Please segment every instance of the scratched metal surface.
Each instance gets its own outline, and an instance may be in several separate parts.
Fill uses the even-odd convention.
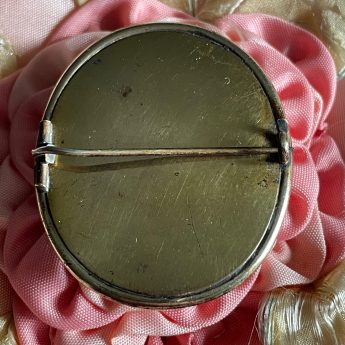
[[[90,270],[109,283],[134,291],[156,296],[180,295],[207,288],[230,274],[249,257],[262,237],[276,202],[280,172],[278,162],[269,163],[266,156],[233,158],[90,159],[59,157],[51,172],[51,188],[48,198],[52,216],[58,231],[69,250]],[[121,41],[103,50],[82,67],[69,83],[59,99],[52,118],[55,131],[54,143],[60,146],[76,148],[106,148],[272,146],[275,133],[274,119],[267,99],[259,83],[246,65],[235,55],[201,37],[171,32],[152,32]]]

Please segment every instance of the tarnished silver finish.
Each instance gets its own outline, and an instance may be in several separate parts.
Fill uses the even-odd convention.
[[[50,164],[44,161],[41,161],[36,164],[36,175],[35,186],[40,192],[44,192],[45,193],[49,192],[50,180],[49,165]]]
[[[50,174],[49,165],[55,163],[56,154],[51,154],[47,152],[46,154],[40,155],[40,158],[36,160],[36,164],[35,165],[36,169],[39,173],[35,174],[35,187],[39,190],[45,192],[49,192],[50,182]],[[42,120],[40,124],[39,137],[39,142],[43,145],[51,145],[53,142],[53,126],[50,120]]]
[[[50,146],[53,142],[53,126],[50,120],[42,120],[41,122],[40,137],[39,141],[43,144],[50,144]]]
[[[291,154],[292,150],[292,146],[291,141],[289,137],[288,123],[287,123],[286,119],[278,119],[277,122],[278,131],[278,135],[280,143],[280,148],[281,160],[282,164],[286,165],[289,164]]]
[[[74,275],[87,285],[109,297],[131,305],[155,308],[171,308],[191,305],[213,299],[235,287],[254,272],[273,246],[287,208],[291,175],[291,145],[287,124],[274,89],[256,63],[239,48],[226,39],[206,30],[186,25],[162,23],[133,27],[113,33],[85,51],[68,69],[53,92],[43,119],[50,122],[51,143],[40,136],[35,151],[37,196],[42,219],[50,239],[58,254]],[[40,168],[53,155],[45,179]]]

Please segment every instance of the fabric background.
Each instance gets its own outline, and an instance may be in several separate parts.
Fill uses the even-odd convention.
[[[293,187],[288,211],[276,245],[259,270],[239,287],[216,300],[194,307],[161,311],[132,308],[109,301],[79,284],[66,270],[56,256],[45,234],[38,214],[33,188],[33,161],[30,151],[35,145],[37,129],[50,93],[62,72],[82,49],[112,30],[139,23],[166,20],[198,24],[196,20],[155,0],[92,0],[74,12],[64,1],[56,1],[56,9],[44,7],[43,0],[25,4],[27,20],[18,28],[18,22],[0,19],[1,29],[19,52],[21,70],[0,81],[0,270],[0,316],[12,312],[19,342],[23,344],[194,344],[259,344],[255,324],[258,305],[264,293],[277,287],[295,284],[308,284],[327,272],[344,258],[345,230],[345,167],[342,155],[345,148],[341,129],[344,125],[343,88],[336,89],[336,72],[332,58],[324,45],[313,35],[281,19],[257,14],[227,16],[213,21],[216,30],[236,42],[256,60],[271,80],[278,93],[290,125],[294,149]],[[8,14],[18,10],[19,1],[2,3]],[[42,13],[46,20],[44,26],[32,18]],[[336,106],[332,109],[336,92],[338,96]]]
[[[199,19],[205,21],[213,21],[217,18],[234,13],[261,13],[278,16],[283,19],[288,20],[308,30],[321,39],[328,48],[336,62],[338,72],[341,76],[345,74],[345,2],[342,0],[302,0],[298,1],[292,0],[267,0],[263,1],[259,0],[161,0],[162,2],[188,12],[192,14]]]

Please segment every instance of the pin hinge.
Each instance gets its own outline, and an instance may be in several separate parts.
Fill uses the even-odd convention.
[[[277,122],[279,140],[280,144],[281,162],[283,165],[287,165],[290,161],[290,157],[292,150],[292,145],[288,129],[288,124],[287,120],[283,119],[278,119]]]
[[[53,142],[53,125],[51,121],[47,120],[42,120],[40,124],[39,146],[43,145],[52,144]]]
[[[49,163],[39,160],[40,161],[36,162],[35,169],[35,187],[39,189],[40,191],[45,192],[49,192],[50,184],[50,178]]]
[[[50,174],[49,165],[55,163],[56,155],[51,153],[47,153],[42,155],[36,160],[35,169],[35,185],[39,190],[44,192],[48,192],[50,187]],[[39,147],[44,147],[50,145],[52,145],[53,141],[53,126],[50,120],[43,120],[40,124],[39,138],[38,139]]]

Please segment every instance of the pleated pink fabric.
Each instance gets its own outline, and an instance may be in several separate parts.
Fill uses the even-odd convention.
[[[294,164],[292,192],[288,210],[277,243],[258,271],[237,288],[216,300],[197,306],[173,310],[148,310],[129,307],[108,300],[78,283],[64,267],[55,254],[44,232],[37,209],[33,186],[33,160],[30,152],[35,146],[38,125],[53,87],[64,70],[81,50],[110,31],[139,23],[161,21],[197,22],[183,13],[170,8],[155,0],[92,0],[68,16],[49,36],[41,50],[24,68],[0,82],[0,270],[0,285],[5,287],[11,301],[17,333],[21,344],[38,345],[56,344],[73,345],[86,344],[149,345],[260,344],[254,325],[259,302],[265,292],[280,286],[309,283],[331,269],[345,257],[345,165],[336,140],[330,135],[328,118],[336,92],[336,73],[332,58],[321,42],[308,32],[277,18],[257,14],[228,16],[214,21],[214,28],[237,43],[257,61],[274,84],[289,122],[294,146]],[[0,313],[9,308],[8,304],[0,305]]]

